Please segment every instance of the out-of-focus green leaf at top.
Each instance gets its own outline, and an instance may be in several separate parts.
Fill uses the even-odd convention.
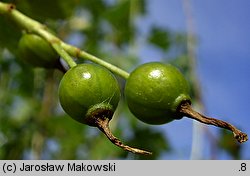
[[[103,12],[105,12],[108,7],[104,1],[102,0],[81,0],[80,3],[81,3],[81,7],[89,12],[90,12],[91,16],[92,16],[93,20],[97,20],[98,19],[102,16]]]
[[[152,26],[150,33],[148,37],[148,42],[157,47],[165,51],[167,51],[169,49],[171,41],[170,40],[170,35],[168,31],[168,30],[165,29],[160,27],[154,26],[153,28]]]
[[[67,18],[73,14],[74,10],[77,5],[79,1],[75,0],[65,0],[61,1],[57,0],[23,0],[21,1],[16,1],[16,4],[17,8],[25,14],[29,16],[32,16],[34,19],[41,20],[41,23],[42,22],[48,19],[55,19],[53,20],[59,19],[63,19]]]
[[[118,1],[115,5],[111,7],[105,12],[104,16],[110,24],[113,31],[111,32],[113,33],[112,38],[113,42],[118,46],[120,46],[129,41],[133,36],[135,31],[130,20],[130,1],[126,0],[124,1]]]
[[[136,9],[136,13],[140,13],[138,14],[143,15],[147,12],[146,5],[146,1],[144,0],[132,0],[131,3],[135,2],[133,3],[135,4],[131,4],[137,7],[135,7]],[[132,6],[131,8],[133,8]]]

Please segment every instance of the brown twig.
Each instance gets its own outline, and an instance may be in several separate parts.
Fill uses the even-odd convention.
[[[182,103],[179,108],[179,112],[183,114],[185,116],[189,118],[191,118],[205,124],[212,125],[226,129],[232,131],[234,135],[234,138],[240,143],[246,142],[248,139],[248,135],[242,132],[232,125],[224,121],[209,117],[207,117],[199,113],[192,109],[190,102],[186,101]]]
[[[109,123],[110,119],[106,118],[102,119],[103,118],[98,118],[96,122],[97,127],[103,132],[112,143],[121,148],[125,150],[136,154],[150,155],[153,153],[151,152],[150,152],[135,148],[125,145],[117,138],[112,134],[109,127]]]

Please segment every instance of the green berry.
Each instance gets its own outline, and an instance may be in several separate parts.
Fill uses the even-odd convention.
[[[118,104],[120,97],[120,91],[118,83],[114,76],[110,72],[104,68],[93,64],[79,64],[66,72],[62,79],[60,83],[59,90],[59,96],[61,105],[67,114],[74,119],[81,123],[87,123],[86,119],[88,118],[91,113],[98,109],[102,109],[106,111],[111,111],[112,116]]]
[[[20,59],[29,64],[36,67],[53,68],[57,67],[57,66],[59,62],[59,56],[50,45],[49,43],[39,36],[34,34],[23,34],[19,42],[18,47],[18,55]]]
[[[184,77],[178,69],[173,66],[169,64],[165,64],[157,62],[150,62],[152,63],[147,63],[140,66],[133,71],[128,78],[125,87],[125,96],[127,100],[128,106],[130,110],[137,118],[146,123],[151,124],[162,124],[170,122],[176,119],[180,119],[184,116],[198,121],[205,124],[212,125],[226,129],[232,131],[236,140],[241,143],[242,143],[248,140],[248,136],[227,122],[206,116],[194,110],[191,106],[191,100],[188,94],[189,90],[188,84]]]
[[[178,107],[182,101],[189,101],[190,99],[188,94],[189,88],[188,84],[184,77],[177,68],[169,64],[165,64],[157,62],[150,62],[142,65],[135,69],[130,75],[127,81],[125,88],[125,94],[129,109],[137,118],[146,123],[151,124],[162,124],[167,123],[175,119],[180,118],[180,114],[176,113]]]
[[[61,81],[59,87],[59,99],[62,107],[67,114],[74,119],[79,122],[87,125],[96,127],[102,131],[112,143],[125,150],[131,152],[141,154],[152,154],[146,151],[135,148],[125,145],[117,138],[111,133],[109,126],[109,122],[112,118],[114,112],[117,107],[120,97],[120,92],[119,85],[117,81],[113,75],[106,69],[102,67],[92,64],[79,64],[66,72]]]

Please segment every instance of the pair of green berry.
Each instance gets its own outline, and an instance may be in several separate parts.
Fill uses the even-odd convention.
[[[161,124],[169,122],[175,118],[179,118],[179,114],[176,114],[176,110],[181,101],[190,101],[190,97],[188,95],[188,86],[186,81],[180,72],[173,66],[160,63],[147,63],[134,70],[130,75],[127,81],[125,89],[125,94],[128,105],[131,111],[136,117],[145,122],[151,124]],[[114,76],[106,69],[100,66],[93,64],[80,64],[66,72],[61,82],[61,85],[59,89],[59,96],[63,107],[66,112],[80,122],[85,121],[82,117],[88,110],[88,108],[100,103],[107,104],[113,107],[113,111],[116,109],[121,95],[118,83]],[[57,67],[59,56],[45,40],[34,34],[24,34],[19,42],[19,57],[26,62],[34,66],[38,67],[53,68]]]
[[[60,82],[59,93],[60,102],[66,113],[79,122],[88,125],[97,127],[106,134],[110,134],[110,136],[106,135],[112,142],[126,150],[136,153],[149,154],[148,152],[126,146],[126,147],[120,145],[112,139],[114,137],[109,132],[108,124],[111,119],[120,99],[121,94],[118,82],[111,72],[104,68],[94,64],[80,64],[67,71]],[[180,72],[173,66],[155,62],[141,65],[132,72],[127,80],[124,93],[130,110],[137,118],[146,123],[153,124],[163,124],[182,117],[177,111],[179,105],[184,101],[189,102],[190,98],[188,95],[188,86],[186,81]]]
[[[137,118],[146,123],[151,124],[163,124],[172,121],[172,120],[181,118],[179,113],[177,113],[177,109],[182,102],[186,101],[190,102],[190,97],[188,95],[188,84],[182,75],[175,67],[161,63],[153,62],[139,66],[132,72],[126,82],[125,91],[124,93],[130,110]],[[73,118],[82,123],[89,121],[89,116],[95,108],[100,109],[107,109],[111,111],[115,111],[121,96],[119,85],[117,81],[110,71],[104,68],[94,64],[79,64],[68,71],[62,78],[59,89],[59,95],[61,104],[64,110]],[[82,116],[86,114],[85,118]]]
[[[124,94],[130,111],[133,113],[136,118],[146,123],[156,125],[168,123],[174,120],[180,119],[185,116],[199,121],[206,124],[221,127],[232,131],[236,139],[241,143],[247,141],[247,135],[228,123],[220,120],[204,116],[191,108],[191,99],[188,94],[189,88],[188,84],[184,77],[178,69],[171,65],[157,62],[152,62],[141,65],[131,72],[126,82]],[[146,154],[151,154],[148,152],[130,147],[124,145],[110,133],[108,125],[117,106],[120,98],[120,91],[118,83],[114,76],[106,69],[97,65],[91,64],[80,64],[68,70],[62,79],[59,88],[59,94],[60,102],[64,110],[73,118],[81,123],[97,127],[106,134],[111,141],[118,146],[135,153]]]
[[[184,77],[178,69],[171,65],[158,62],[152,62],[141,65],[131,72],[126,82],[124,93],[129,108],[136,118],[146,123],[155,125],[168,123],[176,119],[180,119],[185,116],[192,118],[206,124],[218,126],[232,131],[239,142],[245,142],[247,139],[247,135],[243,133],[228,123],[212,118],[206,117],[195,111],[191,107],[191,99],[188,94],[189,90],[188,84]],[[64,75],[59,86],[59,99],[62,107],[67,114],[78,122],[92,126],[98,127],[108,138],[112,142],[116,145],[130,152],[144,154],[150,154],[150,152],[126,146],[111,133],[109,127],[109,123],[118,105],[121,95],[120,88],[118,82],[111,72],[105,68],[95,64],[78,64],[67,71]],[[38,42],[34,39],[34,45],[26,44],[31,47],[24,47],[26,43],[21,41],[19,46],[21,53],[29,53],[28,58],[32,58],[38,61],[45,58],[50,58],[49,62],[41,62],[35,66],[45,66],[55,58],[54,51],[49,51],[50,45],[45,42],[48,46],[34,47]],[[32,52],[37,54],[31,57]],[[28,41],[32,41],[30,37]],[[43,50],[47,47],[46,51]],[[43,54],[48,56],[44,57]]]

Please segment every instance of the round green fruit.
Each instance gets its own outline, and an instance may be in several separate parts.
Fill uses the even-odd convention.
[[[57,66],[59,62],[59,56],[50,45],[49,43],[39,36],[34,34],[23,34],[19,42],[18,47],[18,55],[20,59],[29,64],[36,67],[53,68],[57,67]]]
[[[188,94],[189,91],[188,84],[184,77],[177,68],[171,65],[157,62],[151,62],[140,66],[133,71],[128,78],[125,87],[125,94],[130,111],[139,119],[144,122],[150,124],[162,124],[170,122],[173,120],[178,119],[185,117],[193,119],[205,124],[220,127],[232,131],[235,139],[240,143],[246,142],[248,138],[247,134],[242,132],[232,125],[224,121],[209,117],[206,116],[194,110],[191,105],[191,100]]]
[[[173,66],[169,64],[165,64],[157,62],[150,62],[142,65],[138,67],[132,72],[127,80],[125,88],[125,96],[130,110],[137,118],[146,123],[151,124],[162,124],[167,123],[175,119],[180,119],[181,115],[177,111],[178,106],[184,101],[190,101],[190,98],[188,94],[189,90],[188,84],[184,77],[178,69]]]
[[[93,64],[79,64],[66,72],[61,81],[59,87],[59,99],[62,107],[66,113],[74,119],[81,123],[84,123],[90,125],[94,124],[89,124],[91,120],[91,115],[94,115],[98,113],[103,113],[111,118],[118,104],[120,97],[120,90],[119,85],[117,81],[113,75],[106,69],[97,65]]]
[[[130,152],[147,155],[152,153],[139,149],[135,148],[125,145],[117,138],[111,133],[109,126],[109,122],[112,118],[114,112],[117,107],[120,97],[120,92],[119,85],[117,81],[113,75],[106,69],[97,65],[93,64],[79,64],[66,72],[63,77],[60,83],[59,88],[59,99],[62,107],[67,114],[74,119],[79,122],[91,126],[96,127],[105,134],[108,139],[114,144],[123,149]]]

